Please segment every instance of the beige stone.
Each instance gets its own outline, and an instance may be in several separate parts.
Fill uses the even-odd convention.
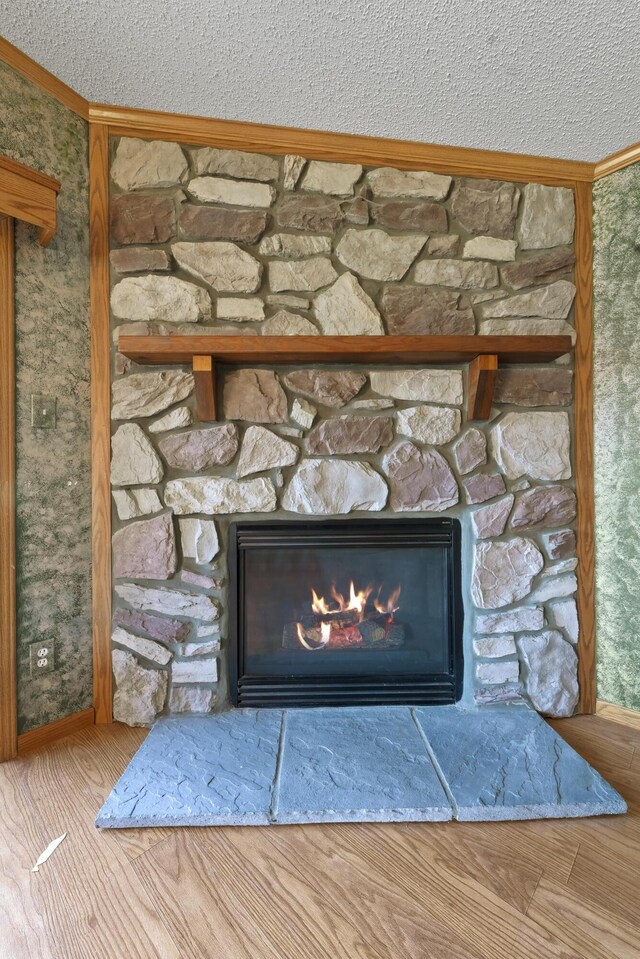
[[[112,382],[112,404],[111,417],[115,420],[124,420],[151,416],[183,400],[194,391],[193,374],[174,370],[133,374]]]
[[[579,626],[577,605],[575,599],[569,599],[550,605],[548,608],[550,619],[552,624],[563,631],[572,644],[577,644],[579,637]]]
[[[362,166],[355,164],[338,163],[310,160],[305,175],[300,186],[302,190],[340,196],[353,195],[355,182],[362,176]]]
[[[120,649],[113,649],[112,654],[112,664],[116,687],[113,700],[113,717],[115,721],[124,723],[130,726],[143,726],[152,724],[164,707],[167,685],[167,672],[163,670],[147,669],[139,665],[133,655]]]
[[[214,520],[205,520],[200,518],[180,517],[179,524],[183,557],[194,560],[200,565],[210,563],[219,551],[220,545],[216,526]]]
[[[201,320],[210,318],[212,310],[211,298],[207,292],[194,284],[173,276],[144,275],[146,276],[127,277],[116,284],[111,293],[111,309],[116,318],[137,322],[196,323]]]
[[[439,258],[440,259],[422,260],[417,264],[414,273],[414,278],[416,282],[428,285],[452,287],[459,289],[482,289],[496,287],[499,281],[497,268],[493,264],[485,262],[467,261]]]
[[[288,259],[292,259],[311,256],[315,254],[331,253],[331,237],[286,233],[278,233],[263,238],[259,246],[259,253],[264,256],[272,257],[277,256]]]
[[[297,446],[283,439],[264,427],[258,426],[249,426],[245,432],[242,444],[237,470],[238,478],[272,469],[293,465],[299,457],[299,450]]]
[[[284,335],[319,335],[319,330],[310,320],[305,317],[295,314],[283,309],[279,311],[267,320],[261,327],[261,333],[264,335],[279,336]]]
[[[519,677],[519,665],[517,661],[513,660],[509,660],[502,662],[482,663],[476,664],[476,676],[479,681],[486,684],[497,684],[517,682]]]
[[[316,296],[314,302],[315,316],[324,335],[384,335],[384,330],[380,316],[372,300],[364,291],[353,274],[346,273],[341,275],[329,289]]]
[[[381,395],[403,400],[430,402],[454,405],[460,405],[463,400],[463,385],[461,372],[457,370],[437,370],[433,369],[411,370],[377,370],[370,373],[371,390]]]
[[[313,291],[330,284],[338,277],[329,257],[317,256],[310,258],[291,261],[272,261],[267,265],[269,286],[275,292],[292,290],[306,292]]]
[[[482,637],[473,639],[473,646],[474,652],[477,656],[490,659],[516,655],[516,649],[515,640],[513,634],[505,634],[503,635]]]
[[[188,164],[185,156],[178,144],[172,142],[154,141],[126,137],[120,139],[111,168],[111,179],[124,191],[156,187],[168,187],[183,182],[188,172]]]
[[[292,405],[291,414],[291,419],[304,429],[310,429],[317,413],[317,409],[310,403],[307,400],[296,397]]]
[[[172,681],[173,684],[207,683],[211,684],[216,683],[218,678],[217,663],[217,659],[192,658],[184,660],[174,660],[171,671]]]
[[[164,471],[161,461],[151,443],[139,425],[131,423],[121,425],[111,439],[112,456],[111,461],[111,486],[118,487],[148,483],[155,484],[162,480]]]
[[[206,147],[189,150],[196,175],[228,176],[237,179],[246,179],[264,182],[274,181],[278,178],[279,170],[279,164],[277,159],[262,154]]]
[[[156,490],[152,488],[139,488],[137,489],[113,489],[112,494],[119,519],[124,521],[161,511],[163,508]]]
[[[426,235],[409,236],[391,235],[380,229],[348,229],[343,235],[336,248],[336,255],[342,263],[363,277],[383,281],[399,281],[405,274],[426,242]]]
[[[165,485],[165,504],[177,514],[184,515],[201,513],[207,515],[262,512],[271,512],[277,508],[276,496],[273,484],[269,479],[261,478],[239,481],[227,478],[206,476],[171,480]]]
[[[283,509],[294,513],[316,515],[341,515],[356,511],[378,511],[384,508],[387,497],[387,488],[383,479],[368,463],[337,460],[307,459],[299,465],[285,490],[282,502]]]
[[[447,407],[415,406],[403,409],[396,414],[397,432],[422,444],[443,445],[449,442],[460,432],[461,422],[460,410]]]
[[[367,173],[367,181],[372,191],[375,196],[392,198],[399,197],[429,198],[438,200],[442,200],[447,196],[451,183],[451,177],[428,172],[399,170],[391,168],[378,168]]]
[[[138,636],[128,631],[121,627],[117,626],[113,629],[111,637],[112,642],[143,658],[161,665],[166,665],[172,660],[172,655],[171,651],[161,644],[152,640]]]
[[[483,318],[520,317],[535,317],[543,319],[563,319],[567,317],[571,308],[575,295],[576,289],[572,282],[565,280],[558,280],[553,283],[530,292],[522,293],[486,303],[480,306],[480,311]]]
[[[490,431],[490,443],[493,455],[499,467],[508,478],[515,479],[526,475],[533,479],[556,481],[570,478],[572,474],[571,466],[569,418],[566,412],[511,412],[504,415]]]
[[[189,407],[183,406],[174,409],[157,420],[149,424],[148,429],[150,433],[159,433],[188,426],[193,422],[193,415]]]
[[[269,370],[245,368],[226,374],[223,391],[223,402],[225,417],[231,420],[235,419],[258,423],[282,423],[288,419],[288,409],[287,398],[275,373]]]
[[[172,253],[179,266],[191,275],[211,285],[217,292],[228,293],[252,293],[257,291],[261,283],[262,266],[257,260],[234,244],[229,242],[210,241],[201,243],[181,242],[172,244]]]
[[[180,685],[171,687],[169,695],[168,708],[171,713],[208,713],[213,710],[216,700],[215,691],[204,687]]]
[[[482,259],[505,262],[511,261],[515,260],[517,246],[517,242],[513,240],[484,236],[478,236],[469,240],[464,244],[462,256],[466,259]]]
[[[525,186],[523,192],[523,211],[519,231],[519,241],[522,249],[536,249],[556,247],[571,243],[574,235],[575,215],[573,192],[570,188],[553,187],[532,183]]]
[[[535,318],[527,319],[496,319],[484,320],[480,322],[478,331],[480,335],[488,335],[492,336],[505,335],[513,336],[520,335],[528,336],[533,335],[566,335],[570,337],[573,345],[577,337],[574,329],[566,320],[550,320]]]
[[[188,186],[189,193],[197,199],[203,202],[217,203],[236,206],[264,208],[271,206],[275,198],[275,189],[268,184],[248,181],[240,181],[208,176],[204,176],[192,179]]]
[[[476,615],[475,630],[478,634],[497,633],[502,634],[530,630],[537,630],[542,629],[545,623],[544,616],[544,611],[542,607],[521,607],[507,612]]]
[[[285,191],[290,191],[294,189],[298,181],[306,162],[306,158],[299,155],[291,154],[286,154],[283,159],[283,169],[284,173],[283,180],[283,187]]]
[[[264,302],[258,298],[218,297],[216,307],[216,315],[218,320],[238,322],[258,322],[264,320]]]
[[[532,595],[532,599],[536,602],[545,602],[552,599],[567,597],[573,595],[577,590],[577,576],[573,573],[567,574],[543,580],[538,586]]]
[[[577,674],[578,660],[573,648],[557,630],[547,630],[540,634],[522,636],[517,641],[520,658],[524,668],[524,679],[525,691],[535,709],[544,715],[560,718],[572,716],[578,704],[579,692]]]
[[[210,623],[219,619],[219,609],[215,601],[206,595],[189,593],[167,588],[157,588],[145,587],[134,584],[119,583],[114,586],[115,593],[125,602],[135,609],[143,611],[153,611],[170,616],[178,616],[195,619]]]
[[[524,538],[515,538],[506,542],[479,542],[474,548],[474,555],[471,590],[474,603],[477,607],[485,609],[499,608],[518,601],[530,593],[533,580],[542,568],[544,562],[541,552],[532,540]]]
[[[476,428],[472,427],[463,435],[453,448],[453,453],[456,463],[459,472],[464,475],[470,472],[478,466],[486,462],[486,435]]]

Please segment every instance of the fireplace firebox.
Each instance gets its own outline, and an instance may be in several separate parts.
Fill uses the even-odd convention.
[[[440,519],[239,523],[230,526],[229,558],[230,578],[230,693],[235,706],[294,706],[453,703],[461,697],[463,673],[460,524],[455,518]]]

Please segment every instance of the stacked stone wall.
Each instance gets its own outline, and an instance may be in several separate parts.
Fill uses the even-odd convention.
[[[197,423],[191,371],[137,367],[116,351],[117,333],[307,334],[486,334],[573,333],[574,195],[567,189],[394,170],[127,139],[112,143],[112,228],[114,589],[115,716],[128,723],[149,723],[162,709],[207,711],[228,705],[226,654],[226,554],[230,521],[248,516],[269,518],[423,515],[446,512],[460,518],[464,526],[465,699],[481,704],[527,697],[545,715],[570,715],[577,703],[576,508],[572,474],[573,373],[570,355],[550,365],[506,367],[499,374],[492,416],[487,423],[466,422],[466,368],[283,367],[228,370],[222,378],[220,423]]]

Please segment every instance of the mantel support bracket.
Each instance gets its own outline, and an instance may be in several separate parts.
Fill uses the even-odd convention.
[[[480,420],[486,420],[490,417],[498,369],[498,355],[479,355],[469,363],[468,403],[467,416],[469,421]]]
[[[215,366],[213,357],[206,355],[193,355],[192,366],[194,377],[197,415],[199,420],[204,422],[217,420],[217,408]]]

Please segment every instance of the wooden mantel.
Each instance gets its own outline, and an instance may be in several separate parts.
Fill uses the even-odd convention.
[[[57,229],[57,198],[61,185],[57,180],[1,155],[0,157],[0,214],[36,225],[39,229],[39,241],[41,246],[47,246]]]
[[[216,420],[215,363],[219,362],[234,365],[259,364],[281,365],[305,363],[426,365],[448,363],[470,363],[469,378],[468,418],[472,420],[487,419],[490,413],[499,363],[532,363],[549,362],[572,350],[571,336],[333,336],[173,335],[143,336],[120,335],[118,350],[137,363],[155,365],[192,364],[196,383],[196,399],[199,418],[204,421]]]

